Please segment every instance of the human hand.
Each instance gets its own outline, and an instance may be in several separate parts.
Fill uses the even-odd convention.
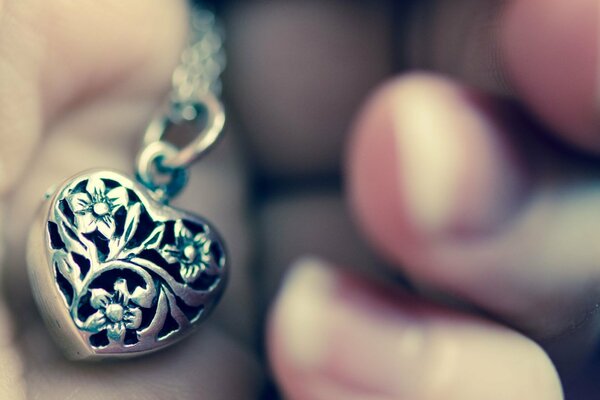
[[[272,290],[283,266],[303,254],[315,254],[327,262],[310,259],[298,262],[287,277],[271,314],[268,343],[273,370],[287,399],[562,399],[561,379],[569,399],[596,399],[598,368],[589,363],[598,339],[598,256],[593,241],[598,232],[598,151],[596,105],[598,4],[594,1],[544,1],[493,1],[415,2],[416,13],[402,22],[390,22],[390,3],[284,2],[242,6],[230,19],[230,93],[263,185],[269,189],[257,211],[263,252],[261,264],[268,273],[267,292]],[[405,290],[387,275],[387,283],[374,283],[345,269],[354,266],[385,280],[386,276],[351,230],[335,180],[338,173],[345,178],[347,199],[360,228],[377,253],[387,260],[391,269],[409,275],[414,290]],[[382,86],[370,99],[351,130],[348,124],[365,93],[392,70],[392,41],[401,43],[396,55],[407,68],[427,68],[441,74],[404,74]],[[344,169],[337,168],[344,146],[348,149]],[[405,34],[391,38],[397,23]]]

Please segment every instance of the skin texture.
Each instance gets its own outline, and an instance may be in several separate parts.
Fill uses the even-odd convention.
[[[80,398],[233,399],[274,398],[277,390],[292,400],[365,399],[589,399],[599,391],[594,353],[600,331],[597,320],[598,286],[598,183],[596,98],[598,1],[466,0],[417,2],[394,20],[394,2],[325,0],[246,1],[224,4],[223,16],[228,34],[229,67],[224,80],[230,120],[226,139],[201,163],[193,167],[188,189],[174,204],[206,216],[219,227],[228,243],[234,263],[231,285],[217,312],[199,333],[167,352],[120,364],[75,365],[64,360],[51,343],[32,302],[24,267],[24,237],[41,193],[52,184],[85,168],[104,166],[129,171],[145,125],[164,96],[184,38],[184,1],[0,1],[0,188],[3,211],[0,227],[4,234],[3,303],[0,312],[0,398]],[[266,370],[271,370],[278,389],[264,392]]]

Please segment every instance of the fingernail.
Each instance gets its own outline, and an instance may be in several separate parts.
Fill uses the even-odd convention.
[[[473,233],[496,228],[508,219],[524,196],[526,183],[522,165],[508,144],[505,133],[498,124],[486,98],[475,94],[460,86],[438,77],[423,75],[406,80],[397,87],[391,100],[393,110],[391,114],[398,172],[397,176],[400,198],[405,204],[408,219],[415,225],[420,233],[437,234],[450,232]]]
[[[440,104],[440,97],[438,93],[432,95],[428,89],[425,80],[419,80],[415,82],[406,82],[394,99],[392,119],[398,164],[401,194],[409,212],[409,216],[422,232],[431,233],[439,231],[451,223],[457,200],[457,193],[464,157],[460,142],[455,139],[449,130],[454,117],[446,104]]]
[[[315,385],[306,390],[315,391],[326,390],[331,393],[341,393],[349,388],[358,393],[382,395],[382,399],[412,393],[422,386],[422,365],[427,364],[426,356],[427,336],[417,318],[404,315],[385,302],[374,297],[359,287],[354,287],[343,279],[335,269],[319,259],[309,258],[297,261],[286,280],[275,313],[275,330],[287,363],[293,366],[296,371],[316,377]]]
[[[307,257],[297,261],[290,269],[281,290],[282,296],[278,302],[278,308],[284,310],[280,321],[281,335],[287,354],[299,368],[308,369],[319,365],[326,350],[326,338],[323,334],[327,329],[326,305],[336,284],[335,276],[326,263],[315,257]]]

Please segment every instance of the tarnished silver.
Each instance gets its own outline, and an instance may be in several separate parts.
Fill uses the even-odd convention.
[[[173,110],[169,115],[156,117],[151,123],[146,131],[144,142],[146,146],[152,145],[153,143],[162,141],[172,127],[174,126],[173,121],[182,121],[189,124],[193,127],[204,115],[203,127],[198,129],[201,130],[194,139],[184,147],[173,154],[165,157],[161,162],[163,167],[175,169],[180,168],[186,168],[210,150],[217,141],[223,129],[225,121],[225,114],[222,106],[220,102],[212,93],[208,92],[202,96],[200,100],[189,101],[184,103],[177,103],[176,117]]]
[[[136,160],[136,181],[112,170],[94,170],[81,173],[67,180],[48,193],[30,232],[28,255],[29,270],[34,295],[50,331],[67,356],[73,359],[93,359],[131,357],[161,349],[188,335],[214,308],[226,285],[228,273],[228,261],[224,244],[216,230],[203,218],[172,207],[167,203],[186,185],[189,165],[211,148],[221,134],[225,120],[223,108],[217,97],[220,90],[219,76],[223,68],[221,37],[216,27],[213,14],[205,10],[196,10],[192,15],[191,43],[182,55],[182,63],[174,72],[170,112],[155,119],[146,132],[143,148]],[[170,131],[188,123],[198,128],[195,138],[181,148],[165,140]]]
[[[151,190],[155,198],[163,203],[167,203],[169,199],[177,195],[183,188],[187,182],[188,173],[187,169],[181,168],[169,168],[161,165],[161,161],[168,157],[176,155],[178,151],[173,145],[163,141],[156,141],[147,145],[139,154],[136,162],[137,166],[137,176],[138,180]]]
[[[225,115],[223,107],[219,99],[221,88],[220,76],[225,66],[225,56],[222,45],[223,41],[222,34],[218,26],[213,13],[205,10],[197,10],[191,14],[190,23],[190,36],[189,43],[180,58],[180,63],[174,72],[172,78],[171,106],[169,112],[165,115],[158,115],[149,125],[144,138],[144,145],[147,146],[158,141],[163,141],[173,127],[184,123],[191,127],[199,130],[194,139],[177,152],[161,160],[161,166],[169,169],[185,168],[205,154],[215,144],[223,129],[225,122]]]
[[[140,354],[167,346],[188,334],[191,327],[206,317],[217,301],[224,288],[227,277],[227,261],[222,240],[213,228],[201,218],[168,206],[154,199],[146,188],[119,173],[105,170],[97,170],[81,174],[66,181],[45,202],[30,234],[28,259],[33,290],[49,328],[68,357],[77,359]]]

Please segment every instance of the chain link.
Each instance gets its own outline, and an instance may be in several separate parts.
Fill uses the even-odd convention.
[[[221,75],[225,67],[226,61],[223,46],[223,34],[213,12],[196,6],[192,8],[190,15],[190,29],[188,43],[181,55],[179,64],[173,73],[169,112],[153,119],[147,129],[144,138],[144,147],[138,156],[137,165],[137,177],[144,185],[155,192],[161,201],[166,202],[184,187],[187,167],[212,148],[220,136],[225,122],[225,114],[219,98],[221,93]],[[198,130],[194,139],[182,148],[178,148],[164,139],[166,135],[182,125],[191,126]]]
[[[220,78],[226,63],[225,54],[223,50],[223,33],[217,23],[214,13],[208,10],[195,7],[190,15],[190,32],[188,44],[182,53],[180,59],[180,63],[173,73],[172,82],[173,90],[172,97],[174,101],[183,102],[198,100],[210,93],[217,97],[221,95],[221,82]]]

